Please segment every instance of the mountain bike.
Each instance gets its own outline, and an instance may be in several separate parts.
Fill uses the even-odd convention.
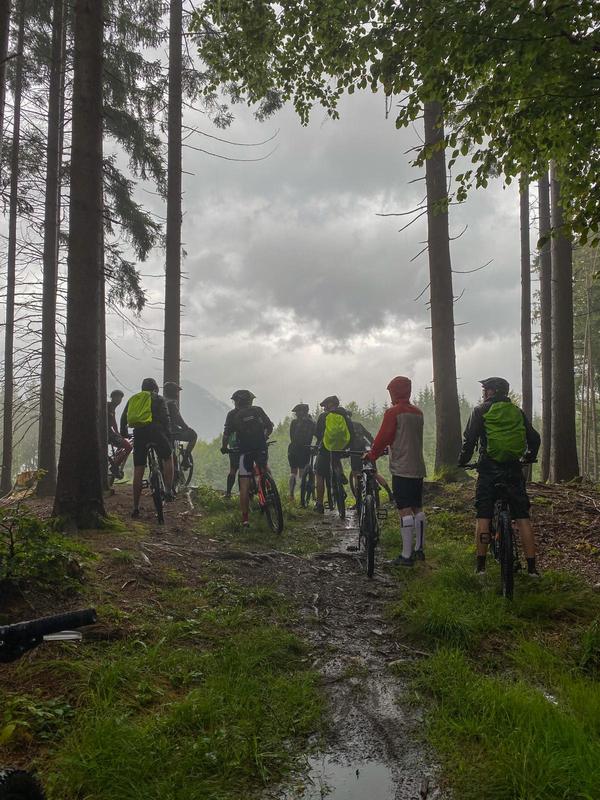
[[[194,463],[192,453],[186,454],[187,443],[174,441],[174,469],[175,471],[174,482],[176,489],[184,489],[188,487],[192,479]]]
[[[284,528],[283,511],[281,501],[275,480],[270,471],[267,460],[268,447],[276,442],[274,440],[266,442],[267,450],[252,451],[244,454],[253,457],[254,461],[253,472],[251,476],[250,497],[256,496],[261,512],[265,513],[269,526],[274,533],[282,533]],[[228,449],[227,452],[241,455],[240,450]]]
[[[144,488],[150,488],[151,494],[155,508],[158,522],[160,524],[164,524],[164,512],[163,508],[164,502],[165,488],[164,479],[160,465],[160,461],[154,443],[148,443],[146,450],[146,455],[148,471],[148,478],[141,483]]]
[[[511,487],[507,475],[507,480],[501,479],[494,483],[496,498],[490,526],[490,538],[489,549],[493,557],[500,564],[501,582],[501,594],[508,599],[513,599],[514,591],[514,575],[520,568],[518,546],[514,535],[513,522],[510,507],[510,497]],[[478,464],[467,464],[464,469],[477,469]]]
[[[329,508],[332,510],[337,509],[340,518],[345,520],[346,510],[345,502],[347,495],[344,486],[341,458],[349,456],[349,451],[345,450],[343,451],[329,451],[330,455],[330,464],[329,475],[326,479],[326,489]],[[338,455],[338,459],[333,457]]]
[[[16,660],[45,641],[56,641],[61,640],[74,641],[81,640],[82,635],[77,629],[96,622],[96,613],[94,609],[88,609],[0,627],[0,663],[8,663]],[[0,767],[0,800],[44,800],[45,796],[41,783],[35,775],[24,770]]]
[[[366,571],[369,578],[373,577],[375,565],[375,554],[380,532],[379,520],[387,518],[387,511],[378,507],[379,485],[377,481],[377,473],[375,464],[367,460],[363,460],[360,477],[358,482],[357,511],[359,518],[359,531],[358,548],[348,547],[349,550],[364,550],[366,554]],[[350,455],[363,456],[364,452],[351,451]]]
[[[315,499],[315,480],[314,461],[318,448],[314,447],[310,447],[310,458],[302,473],[301,484],[301,506],[304,508],[308,507],[310,501]]]

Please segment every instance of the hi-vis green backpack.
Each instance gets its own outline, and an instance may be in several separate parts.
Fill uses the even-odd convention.
[[[128,427],[134,428],[143,426],[152,422],[152,393],[148,391],[141,391],[128,399],[127,420]]]
[[[350,444],[350,432],[346,420],[343,415],[336,412],[329,412],[326,417],[325,422],[325,429],[323,437],[323,444],[326,449],[330,451],[338,451],[343,450]]]
[[[521,410],[510,401],[499,401],[492,404],[487,412],[483,415],[487,439],[487,455],[495,461],[502,462],[518,461],[524,454],[527,448],[526,434],[524,420]]]

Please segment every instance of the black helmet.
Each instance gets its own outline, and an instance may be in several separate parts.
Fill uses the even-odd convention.
[[[123,391],[119,389],[116,389],[111,392],[110,397],[113,398],[120,397],[121,399],[125,396]]]
[[[182,387],[175,382],[171,381],[166,381],[163,386],[163,390],[166,397],[172,398],[176,398],[178,392],[182,390]]]
[[[332,405],[336,407],[340,405],[340,402],[338,397],[334,395],[325,398],[320,404],[321,407],[326,407],[324,406]]]
[[[151,378],[146,378],[142,380],[141,390],[143,391],[158,392],[159,391],[159,387],[155,379]]]
[[[231,399],[235,402],[252,402],[253,399],[255,399],[255,395],[249,390],[245,389],[239,389],[232,394]]]
[[[300,403],[298,404],[292,408],[292,412],[298,414],[307,414],[309,411],[309,405],[304,403]]]
[[[502,396],[507,396],[510,389],[509,383],[504,378],[498,377],[488,377],[490,378],[483,379],[479,381],[483,388],[491,390],[496,394]]]

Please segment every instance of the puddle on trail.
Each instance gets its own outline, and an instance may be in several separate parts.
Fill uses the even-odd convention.
[[[325,755],[310,759],[310,770],[307,777],[304,789],[298,793],[286,795],[285,800],[353,800],[393,800],[395,796],[395,782],[391,771],[385,764],[378,762],[353,763],[349,765],[342,764]]]

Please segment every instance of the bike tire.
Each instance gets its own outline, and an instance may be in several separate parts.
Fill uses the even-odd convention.
[[[263,492],[265,500],[265,511],[270,528],[273,532],[278,534],[282,533],[284,525],[283,515],[283,511],[279,494],[276,484],[272,476],[267,473],[262,477],[263,487]]]
[[[159,468],[154,468],[150,476],[150,485],[152,497],[156,512],[158,523],[162,525],[164,522],[163,493],[162,478],[158,469]]]
[[[180,462],[178,465],[179,477],[179,485],[185,488],[189,487],[193,474],[193,470],[194,466],[192,454],[189,454],[188,459],[190,465],[187,469],[183,469]]]
[[[346,513],[345,502],[346,494],[340,479],[339,476],[335,475],[332,481],[332,492],[335,506],[341,519],[345,519],[345,511]]]
[[[367,495],[364,505],[364,511],[362,519],[363,533],[367,558],[366,565],[367,577],[372,578],[374,574],[375,564],[375,553],[377,542],[377,516],[373,496]]]
[[[327,503],[330,510],[334,510],[334,502],[332,488],[332,481],[330,476],[326,480],[326,485]]]
[[[301,481],[301,505],[304,509],[308,506],[314,494],[314,472],[310,469],[303,473]]]
[[[40,783],[35,776],[27,772],[20,770],[4,770],[0,772],[0,800],[45,800],[46,796]]]
[[[501,575],[501,581],[502,595],[508,599],[512,599],[514,592],[514,547],[512,523],[510,515],[507,511],[502,511],[498,520],[500,540],[499,541],[499,555]]]

